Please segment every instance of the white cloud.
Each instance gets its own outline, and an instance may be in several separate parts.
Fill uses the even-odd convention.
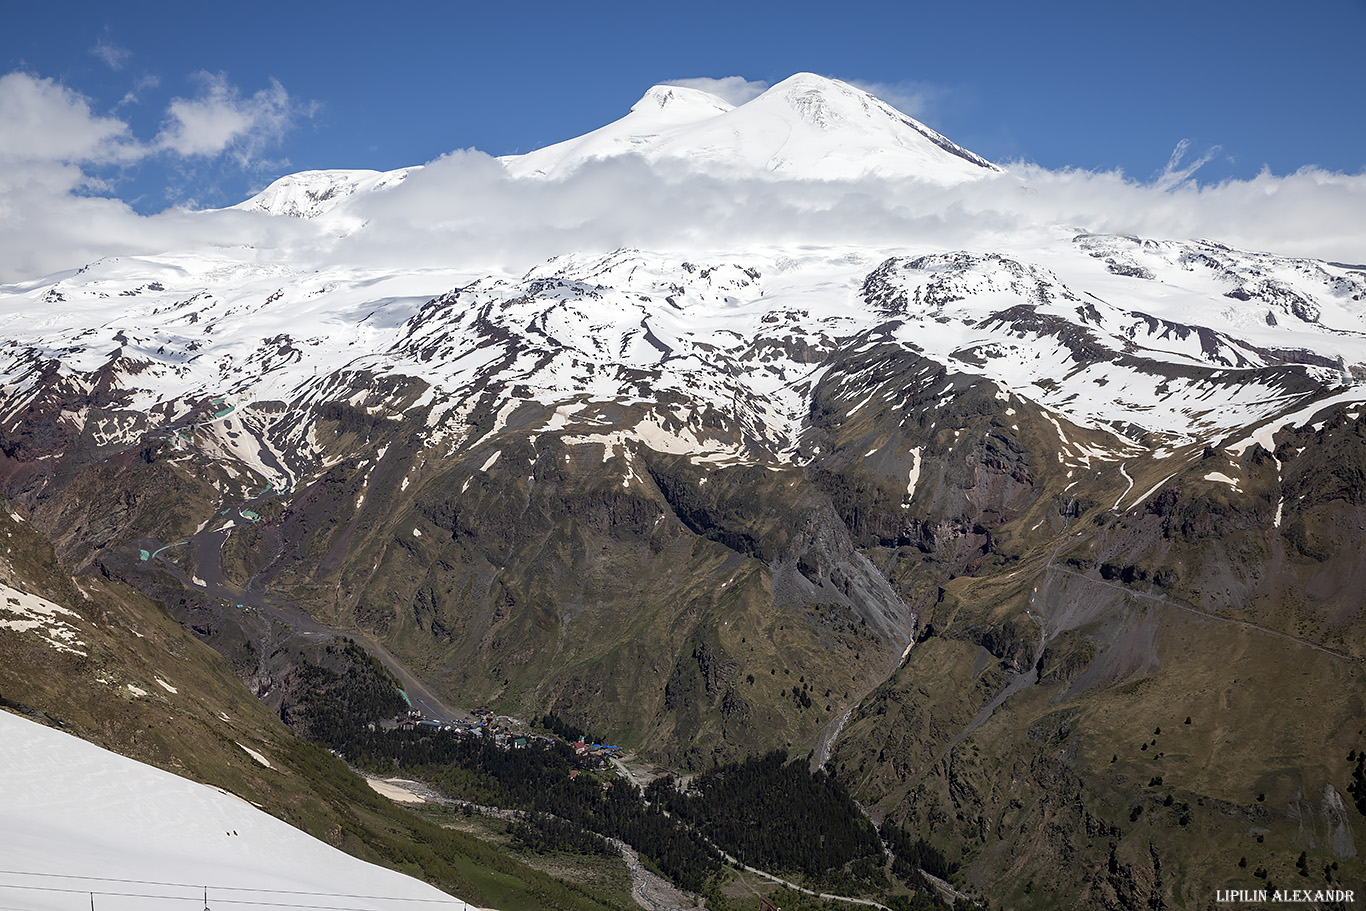
[[[156,146],[183,156],[213,156],[226,152],[243,165],[253,162],[264,148],[279,141],[299,117],[310,115],[311,109],[296,103],[278,81],[248,97],[243,97],[237,87],[228,82],[225,74],[199,73],[203,88],[199,95],[192,99],[176,98],[169,104],[167,121],[156,141]]]
[[[329,264],[381,268],[445,266],[517,271],[560,253],[633,247],[698,255],[726,254],[766,245],[859,245],[906,252],[945,250],[1022,250],[1057,242],[1060,232],[1123,233],[1162,239],[1209,238],[1240,248],[1358,263],[1366,246],[1366,174],[1344,175],[1312,169],[1203,186],[1190,181],[1169,187],[1135,181],[1118,172],[1050,171],[1033,165],[1009,164],[1005,174],[952,188],[874,179],[831,183],[720,179],[649,165],[637,156],[589,162],[564,181],[513,180],[496,159],[472,150],[438,158],[392,189],[357,199],[348,216],[362,228],[342,238],[307,220],[232,212],[171,212],[140,218],[117,201],[38,192],[0,194],[0,279],[11,280],[82,264],[102,255],[249,243],[263,257],[280,256],[299,268]],[[4,211],[15,204],[31,217],[17,225]]]
[[[769,83],[762,81],[751,81],[739,76],[729,76],[720,78],[697,77],[667,80],[662,84],[678,86],[700,90],[717,96],[734,106],[738,106],[756,97],[769,88]]]
[[[88,198],[87,166],[117,164],[154,153],[187,156],[191,164],[217,151],[247,162],[295,116],[296,106],[278,86],[246,98],[219,77],[210,77],[200,98],[185,102],[158,141],[140,145],[120,119],[95,115],[87,100],[56,83],[20,73],[0,77],[0,280],[12,281],[82,264],[100,256],[247,243],[266,256],[284,256],[296,265],[333,262],[379,267],[463,264],[471,268],[522,268],[556,254],[628,247],[713,253],[771,244],[858,244],[909,251],[1017,248],[1057,237],[1058,230],[1125,233],[1161,239],[1209,238],[1241,248],[1359,263],[1366,248],[1366,174],[1348,175],[1314,169],[1201,185],[1180,146],[1163,172],[1143,183],[1116,171],[1048,170],[1031,164],[1008,164],[1004,174],[951,188],[876,179],[840,182],[724,179],[689,173],[682,162],[650,164],[635,156],[588,162],[564,180],[512,180],[498,161],[474,150],[438,158],[394,188],[355,200],[348,216],[365,227],[340,240],[318,223],[242,213],[172,211],[144,218],[116,199]]]
[[[91,49],[90,53],[102,61],[112,69],[116,71],[121,70],[126,62],[132,55],[131,50],[115,44],[111,41],[107,35],[102,35]]]
[[[974,202],[984,212],[1009,219],[1008,224],[1069,225],[1093,232],[1134,234],[1159,239],[1210,239],[1244,249],[1344,261],[1359,261],[1366,246],[1366,173],[1347,175],[1308,167],[1283,177],[1264,172],[1251,179],[1200,185],[1192,179],[1172,179],[1183,168],[1173,167],[1147,183],[1132,181],[1119,172],[1050,171],[1034,165],[1010,165],[1010,174],[1034,191],[1013,202],[989,198],[984,187]]]
[[[359,201],[351,214],[368,226],[341,241],[325,255],[333,262],[401,266],[461,262],[488,267],[520,268],[560,253],[631,247],[713,253],[771,244],[859,244],[915,250],[1016,248],[1055,241],[1059,230],[1133,234],[1162,239],[1212,238],[1239,248],[1357,262],[1366,246],[1366,175],[1343,175],[1308,169],[1281,178],[1268,174],[1206,186],[1133,181],[1119,172],[1051,171],[1031,165],[1011,164],[1002,175],[950,188],[868,178],[849,182],[784,182],[771,179],[731,180],[689,174],[664,162],[652,166],[635,156],[588,162],[566,180],[510,180],[496,161],[478,152],[459,152],[433,162],[394,189]]]
[[[104,164],[131,161],[141,156],[143,150],[132,138],[127,124],[116,118],[98,116],[91,109],[88,99],[50,79],[37,77],[21,72],[11,72],[0,77],[0,160],[13,164],[23,162],[52,162]]]
[[[119,169],[157,154],[170,155],[172,165],[189,153],[170,143],[140,141],[122,118],[96,114],[88,98],[53,80],[18,71],[0,75],[0,280],[22,279],[84,264],[99,256],[184,248],[199,244],[260,242],[258,231],[266,230],[269,242],[285,244],[294,233],[311,238],[314,227],[254,223],[251,219],[206,215],[176,210],[149,217],[138,216],[124,201],[96,196],[116,190]],[[217,98],[242,107],[245,116],[233,129],[220,132],[219,153],[227,151],[238,164],[250,164],[266,144],[278,138],[299,109],[278,84],[246,100],[222,79],[209,79],[201,101]],[[193,133],[202,139],[207,129],[197,133],[188,127],[178,137],[200,157],[212,154],[212,144],[190,142]],[[171,125],[196,123],[200,109],[181,108],[184,120],[171,113]],[[145,78],[134,84],[137,91],[151,84]]]

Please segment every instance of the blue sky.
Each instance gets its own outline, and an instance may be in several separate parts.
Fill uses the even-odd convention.
[[[103,179],[92,191],[118,197],[145,214],[175,203],[213,206],[234,203],[280,174],[310,168],[392,168],[421,163],[470,146],[495,155],[537,148],[594,129],[624,114],[646,87],[672,78],[736,76],[770,84],[803,69],[871,86],[953,140],[994,160],[1024,159],[1048,168],[1119,169],[1141,182],[1161,172],[1179,141],[1189,140],[1192,159],[1215,151],[1196,176],[1203,183],[1254,176],[1264,167],[1283,175],[1309,165],[1357,175],[1366,167],[1366,1],[1314,0],[1300,3],[1198,2],[1137,4],[701,3],[657,5],[614,3],[417,3],[400,5],[271,3],[10,4],[0,35],[0,74],[23,74],[88,105],[88,117],[123,126],[122,141],[143,150],[86,162],[86,173]]]

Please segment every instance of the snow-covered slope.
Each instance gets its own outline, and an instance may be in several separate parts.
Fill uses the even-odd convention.
[[[0,714],[0,906],[28,911],[60,911],[88,907],[92,897],[98,911],[140,911],[164,907],[203,907],[207,888],[208,906],[251,909],[307,906],[337,908],[470,908],[466,903],[402,874],[360,861],[314,839],[233,796],[100,749],[94,745],[5,712]]]
[[[317,170],[300,172],[279,178],[258,194],[230,208],[237,210],[312,219],[332,212],[354,195],[377,192],[397,185],[420,166],[384,172],[369,170]]]
[[[800,72],[738,107],[696,90],[667,86],[653,86],[623,119],[578,138],[504,160],[509,172],[518,177],[563,177],[588,161],[629,154],[719,176],[742,177],[764,175],[803,180],[848,180],[870,175],[950,185],[998,172],[998,168],[866,92],[838,80]]]
[[[1185,244],[1085,235],[1047,245],[993,251],[836,248],[709,255],[696,260],[632,250],[560,256],[519,276],[436,271],[306,270],[195,254],[110,260],[0,296],[0,322],[11,341],[0,350],[0,418],[9,434],[24,438],[26,425],[51,419],[98,450],[130,445],[144,434],[195,431],[217,438],[223,453],[286,485],[313,474],[324,461],[311,430],[326,403],[343,401],[374,414],[425,411],[425,444],[462,447],[497,431],[501,423],[474,428],[465,419],[481,405],[506,414],[521,400],[548,406],[547,428],[598,427],[604,408],[635,404],[646,410],[613,430],[701,456],[798,460],[811,393],[834,354],[885,340],[933,358],[960,373],[980,375],[1077,423],[1121,433],[1135,442],[1217,442],[1325,394],[1366,367],[1366,275],[1341,266],[1241,252],[1208,243]],[[15,459],[45,455],[12,442]],[[678,423],[666,416],[684,405],[691,416]]]
[[[663,140],[731,111],[734,107],[721,98],[699,90],[684,87],[660,85],[653,87],[634,105],[626,116],[592,132],[519,156],[510,156],[503,159],[510,173],[520,177],[562,177],[585,161],[615,157],[626,154],[650,154]]]

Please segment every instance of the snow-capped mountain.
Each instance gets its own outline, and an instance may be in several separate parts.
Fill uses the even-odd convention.
[[[331,212],[353,195],[377,192],[397,185],[416,168],[404,168],[386,172],[367,170],[320,170],[300,172],[283,177],[270,184],[265,190],[231,208],[239,210],[310,219],[317,218]]]
[[[61,424],[102,449],[202,421],[193,410],[218,396],[239,408],[240,428],[210,421],[202,429],[277,482],[299,483],[326,462],[314,444],[308,416],[325,401],[343,398],[375,411],[401,406],[367,387],[382,379],[416,383],[425,391],[401,407],[425,412],[425,443],[472,444],[503,424],[475,431],[463,419],[483,401],[506,416],[519,400],[549,407],[540,423],[561,430],[598,426],[602,409],[632,402],[643,406],[639,428],[617,425],[611,430],[694,456],[803,460],[803,429],[814,388],[838,352],[881,341],[921,353],[956,371],[989,377],[1004,391],[1040,403],[1072,422],[1121,434],[1132,445],[1212,444],[1332,392],[1366,364],[1366,276],[1343,266],[1232,251],[1214,244],[1163,242],[1086,235],[1040,251],[999,252],[842,249],[687,260],[639,251],[559,257],[520,276],[311,271],[189,254],[103,261],[5,297],[0,315],[10,340],[0,354],[7,417],[13,433],[61,388]],[[666,401],[686,405],[693,417],[674,427]],[[283,411],[250,404],[283,402]]]
[[[586,161],[630,154],[649,155],[665,140],[733,111],[734,107],[723,99],[703,91],[679,86],[657,85],[648,90],[623,118],[587,134],[522,155],[507,156],[503,160],[510,173],[516,176],[563,176]]]
[[[512,178],[563,178],[590,162],[633,156],[677,174],[702,174],[723,178],[767,178],[803,181],[848,181],[870,176],[948,186],[1001,173],[998,167],[868,93],[841,81],[805,73],[794,75],[738,107],[699,89],[664,84],[651,87],[623,118],[584,135],[531,152],[500,159]],[[340,228],[355,229],[361,221],[343,214],[355,202],[398,185],[421,166],[385,172],[346,170],[305,171],[283,177],[234,209],[306,218],[329,216]]]
[[[1015,905],[1021,865],[1065,871],[1051,906],[1152,907],[1205,902],[1241,853],[1271,867],[1302,850],[1360,869],[1341,795],[1361,700],[1366,472],[1366,269],[1194,240],[1099,234],[1060,226],[903,242],[707,242],[656,249],[567,249],[529,269],[344,262],[345,242],[312,259],[269,244],[307,231],[387,250],[373,209],[400,209],[406,225],[463,216],[463,196],[414,201],[428,171],[313,172],[282,179],[231,217],[261,227],[261,242],[106,259],[0,289],[0,481],[24,526],[46,536],[64,567],[152,597],[223,654],[263,698],[281,700],[295,662],[329,630],[367,637],[451,703],[563,714],[663,762],[702,770],[725,758],[780,745],[809,748],[880,810],[948,844],[999,904]],[[993,166],[850,85],[799,74],[738,107],[696,90],[658,85],[616,124],[527,155],[478,162],[514,192],[566,188],[635,155],[622,171],[704,175],[696,184],[839,194],[855,177],[943,192],[1012,183]],[[47,602],[17,599],[0,639],[50,651],[64,643]],[[1280,700],[1295,691],[1296,718],[1247,708]]]
[[[625,118],[584,136],[504,160],[509,172],[518,177],[563,177],[588,161],[636,154],[653,163],[665,162],[722,177],[764,174],[791,180],[849,180],[871,175],[949,185],[999,172],[998,168],[866,92],[838,80],[802,73],[788,78],[738,107],[699,90],[664,85],[651,88]]]

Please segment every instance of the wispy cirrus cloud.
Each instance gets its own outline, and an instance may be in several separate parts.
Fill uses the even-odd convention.
[[[913,118],[922,119],[932,113],[933,106],[950,91],[945,88],[928,83],[908,81],[892,82],[873,82],[857,80],[846,80],[852,85],[875,96]]]
[[[91,54],[102,61],[111,69],[115,71],[122,70],[127,61],[132,57],[132,51],[115,43],[110,37],[106,29],[106,33],[100,36],[93,47],[88,50]]]
[[[154,74],[146,73],[134,80],[132,85],[120,100],[113,108],[117,110],[127,105],[140,103],[144,92],[160,86],[160,78]]]
[[[1163,189],[1172,189],[1190,181],[1200,169],[1218,156],[1222,149],[1217,144],[1192,160],[1186,160],[1191,146],[1190,139],[1182,139],[1174,148],[1168,162],[1164,168],[1154,179],[1154,186]]]

